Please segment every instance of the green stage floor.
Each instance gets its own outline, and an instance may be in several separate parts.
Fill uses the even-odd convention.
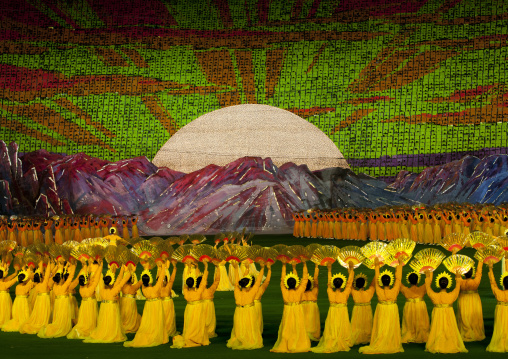
[[[251,351],[234,351],[226,347],[226,343],[230,336],[235,306],[233,292],[216,292],[215,299],[218,337],[211,339],[211,346],[185,349],[171,349],[169,344],[152,348],[125,348],[121,344],[85,344],[78,340],[56,339],[41,339],[34,335],[27,335],[0,332],[0,359],[49,357],[56,359],[81,358],[85,359],[116,358],[169,358],[173,357],[184,358],[224,358],[242,356],[242,359],[257,358],[263,355],[272,358],[290,357],[294,358],[324,356],[334,357],[339,355],[344,358],[357,358],[361,356],[358,351],[359,346],[355,346],[348,352],[329,354],[304,353],[300,354],[277,354],[268,352],[276,341],[283,308],[282,298],[279,287],[281,264],[277,262],[273,267],[272,280],[262,300],[264,320],[264,348]],[[484,267],[484,273],[479,290],[482,300],[485,323],[486,338],[483,342],[465,343],[469,352],[466,356],[496,355],[485,351],[492,335],[494,311],[496,302],[491,290],[487,274],[488,267]],[[333,244],[338,246],[355,245],[364,245],[360,242],[352,241],[296,239],[289,235],[265,235],[254,237],[252,242],[266,247],[280,243],[291,244],[309,244],[315,242],[323,244]],[[322,267],[319,278],[320,292],[318,302],[321,314],[321,323],[323,329],[328,309],[328,301],[325,288],[327,278],[326,267]],[[400,358],[429,358],[434,355],[424,352],[425,344],[404,344],[404,353],[395,354]],[[182,331],[184,309],[186,304],[184,299],[182,295],[174,300],[178,330]],[[177,293],[181,293],[181,270],[183,266],[179,265],[174,289]],[[374,272],[362,266],[357,271],[367,274],[370,282]],[[398,298],[399,309],[401,317],[405,299],[401,293]],[[460,253],[473,257],[475,250],[467,249]],[[340,271],[346,273],[345,269],[334,264],[334,272]],[[138,301],[138,307],[141,314],[144,305],[144,301]],[[405,283],[405,274],[411,270],[409,266],[404,269],[403,283]],[[496,279],[500,272],[500,263],[495,268]],[[350,297],[349,302],[349,313],[351,314],[353,303]],[[374,296],[372,303],[373,311],[378,300]],[[430,311],[432,307],[430,300],[426,298],[427,305]],[[445,269],[443,265],[437,271],[437,274]],[[426,246],[418,245],[415,252]],[[128,334],[129,341],[135,334]],[[314,264],[309,266],[312,273]],[[14,286],[10,292],[14,295]],[[379,357],[388,357],[388,355],[379,355]],[[299,265],[299,273],[301,273],[301,265]],[[451,354],[447,356],[457,356],[457,354]]]

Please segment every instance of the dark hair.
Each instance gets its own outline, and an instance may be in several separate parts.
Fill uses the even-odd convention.
[[[199,287],[201,283],[203,277],[202,276],[198,276],[196,280],[196,287]]]
[[[2,270],[0,270],[0,279],[4,277],[4,271]]]
[[[96,260],[94,260],[93,264],[98,264],[98,261]]]
[[[503,279],[503,285],[505,290],[508,289],[508,277],[505,276]]]
[[[25,280],[26,276],[24,273],[22,273],[17,276],[19,277],[17,277],[19,282],[23,282]]]
[[[68,278],[70,274],[67,272],[63,274],[63,279],[66,281]]]
[[[468,279],[472,277],[473,273],[473,268],[471,267],[469,271],[464,274],[465,278]]]
[[[359,278],[357,278],[356,281],[355,286],[356,284],[356,288],[360,289],[364,287],[365,285],[365,279],[361,277]]]
[[[61,273],[56,273],[53,278],[53,280],[55,283],[59,283],[61,278]]]
[[[444,277],[442,277],[440,278],[438,283],[440,288],[442,289],[446,289],[449,283],[449,282],[448,278]]]
[[[391,281],[391,277],[390,276],[385,274],[381,277],[381,281],[384,286],[389,286]]]
[[[296,287],[297,282],[295,278],[288,278],[287,281],[287,285],[289,289],[295,289]]]
[[[145,285],[145,287],[149,286],[150,279],[149,275],[145,274],[141,276],[141,279],[144,287]]]
[[[83,275],[81,275],[78,277],[79,283],[82,286],[86,285],[85,284],[85,276]]]
[[[415,285],[417,284],[419,279],[417,274],[416,273],[412,273],[408,276],[408,280],[410,284]]]
[[[304,290],[309,291],[312,289],[312,283],[310,279],[307,281],[306,287],[307,288]]]
[[[249,278],[245,278],[245,277],[241,279],[240,278],[239,285],[239,286],[243,288],[247,287],[247,285],[248,285],[250,281],[249,282]]]
[[[334,278],[332,283],[335,288],[337,289],[342,287],[343,283],[343,279],[341,278]]]
[[[41,277],[39,273],[35,273],[33,281],[36,283],[40,283],[41,279]]]
[[[190,277],[188,277],[185,282],[185,284],[186,284],[188,288],[190,288],[194,287],[194,282],[195,284],[194,278]]]
[[[103,277],[104,284],[109,286],[112,281],[112,277],[109,275]]]

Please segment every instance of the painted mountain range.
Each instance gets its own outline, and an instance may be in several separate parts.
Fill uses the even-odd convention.
[[[385,182],[362,174],[358,175],[349,170],[333,168],[312,172],[306,166],[287,163],[277,168],[269,158],[243,157],[223,167],[211,165],[188,174],[154,166],[145,156],[114,162],[94,158],[84,154],[66,155],[56,154],[41,150],[24,154],[19,154],[17,144],[0,141],[0,213],[5,214],[31,215],[82,214],[138,215],[140,231],[148,235],[162,235],[186,233],[214,233],[219,231],[244,229],[259,232],[286,232],[292,230],[292,211],[313,208],[360,207],[411,204],[415,201],[433,203],[456,196],[458,201],[490,202],[497,203],[508,200],[508,193],[503,189],[508,180],[508,156],[493,156],[480,160],[471,156],[444,166],[430,168],[419,175],[401,171],[396,182],[388,186]]]

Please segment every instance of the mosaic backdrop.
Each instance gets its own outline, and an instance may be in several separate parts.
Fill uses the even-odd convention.
[[[316,125],[334,141],[355,171],[390,178],[403,169],[418,172],[428,166],[441,164],[472,154],[481,157],[487,154],[508,153],[508,2],[492,0],[418,0],[402,2],[398,0],[78,0],[0,0],[0,139],[18,142],[21,153],[39,149],[68,154],[84,152],[92,156],[114,161],[139,156],[153,157],[160,147],[181,127],[203,114],[222,107],[245,103],[267,104],[292,111]]]

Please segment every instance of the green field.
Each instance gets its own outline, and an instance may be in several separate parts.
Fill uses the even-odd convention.
[[[282,314],[283,304],[279,285],[281,265],[278,261],[273,267],[272,280],[262,300],[264,320],[264,348],[258,350],[238,352],[227,348],[226,343],[230,336],[235,305],[232,292],[216,292],[215,303],[217,319],[217,338],[212,338],[210,346],[184,349],[171,349],[169,344],[152,348],[125,348],[120,344],[85,344],[80,341],[61,339],[41,339],[34,335],[26,335],[0,332],[0,358],[34,358],[39,356],[50,357],[54,359],[80,358],[84,359],[117,358],[137,358],[141,356],[148,358],[168,358],[172,357],[187,358],[203,357],[208,358],[220,358],[238,356],[245,358],[257,358],[263,355],[275,358],[292,356],[296,358],[318,356],[318,354],[310,353],[288,355],[271,353],[269,351],[276,341],[278,328]],[[483,342],[465,343],[470,355],[486,355],[485,349],[490,341],[493,329],[493,318],[496,301],[491,291],[486,266],[479,291],[482,300],[485,323],[486,338]],[[269,246],[281,243],[292,244],[313,243],[309,240],[295,239],[289,235],[271,236],[266,235],[254,237],[254,244]],[[320,309],[323,329],[328,309],[328,301],[326,293],[326,268],[322,267],[319,278],[320,291],[318,303]],[[396,355],[401,358],[429,358],[433,355],[424,351],[424,344],[404,344],[404,352]],[[178,330],[182,331],[185,301],[182,295],[174,300]],[[353,241],[317,240],[316,243],[333,244],[339,246],[361,244]],[[330,354],[351,358],[359,357],[358,345],[346,353]],[[181,264],[173,287],[177,293],[181,293]],[[398,298],[399,309],[401,317],[405,299],[401,293]],[[366,273],[370,280],[374,272],[362,267],[358,270]],[[346,270],[335,263],[333,272],[340,271],[346,274]],[[473,256],[475,250],[465,249],[462,254]],[[141,314],[144,302],[138,300],[138,309]],[[350,297],[348,306],[351,315],[353,304]],[[403,280],[405,284],[405,275],[411,269],[407,267],[404,271]],[[432,303],[426,298],[428,308],[432,309]],[[495,268],[496,275],[501,271],[498,264]],[[372,301],[374,310],[377,302],[375,296]],[[423,245],[418,245],[414,253],[423,248]],[[437,271],[437,274],[445,269],[442,265]],[[309,264],[310,270],[313,271],[313,264]],[[134,334],[127,334],[131,340]],[[11,292],[14,296],[14,287]]]

